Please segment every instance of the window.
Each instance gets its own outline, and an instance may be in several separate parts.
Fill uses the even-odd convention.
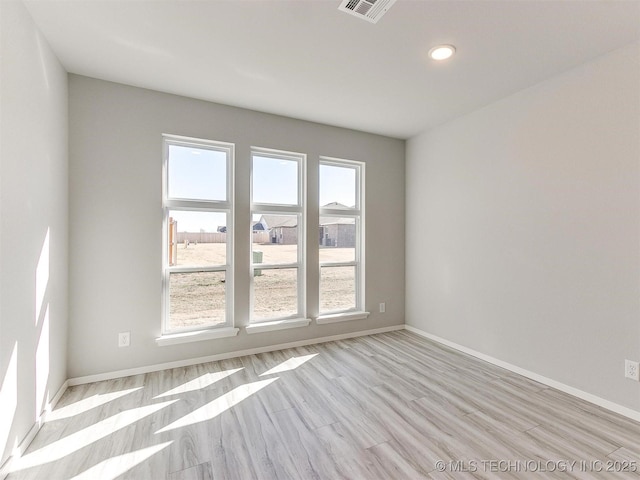
[[[304,265],[306,221],[304,206],[305,167],[306,156],[301,154],[254,148],[251,155],[252,183],[251,181],[252,246],[251,323],[300,318],[305,317],[305,270]]]
[[[232,325],[233,274],[232,248],[233,244],[233,190],[233,162],[234,146],[230,144],[165,135],[164,148],[163,208],[164,212],[163,271],[163,334],[167,334],[199,330]]]
[[[321,157],[319,171],[319,187],[320,215],[319,220],[320,301],[319,310],[321,316],[340,313],[359,312],[364,310],[364,275],[363,236],[364,204],[363,199],[364,163]]]

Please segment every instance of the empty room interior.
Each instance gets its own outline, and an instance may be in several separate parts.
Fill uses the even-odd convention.
[[[303,0],[0,0],[0,479],[241,479],[640,478],[640,2],[636,0],[545,1]]]

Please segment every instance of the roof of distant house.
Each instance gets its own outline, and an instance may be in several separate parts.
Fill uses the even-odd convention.
[[[340,209],[351,209],[356,207],[350,207],[338,202],[331,202],[321,207],[323,208]]]
[[[297,227],[297,216],[293,215],[276,215],[268,214],[266,215],[262,215],[260,222],[268,229],[279,227]]]
[[[261,216],[260,223],[266,225],[266,229],[285,227],[297,227],[297,216],[291,215],[282,215],[268,214]],[[319,222],[321,226],[336,224],[355,224],[355,218],[346,218],[331,216],[320,216]]]
[[[356,219],[352,218],[345,218],[329,216],[321,216],[319,220],[320,225],[322,226],[336,224],[354,224]]]

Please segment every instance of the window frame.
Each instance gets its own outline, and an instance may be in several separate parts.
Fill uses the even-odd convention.
[[[368,314],[365,310],[365,173],[366,164],[363,162],[324,156],[320,156],[318,167],[318,200],[321,193],[321,181],[320,170],[323,165],[344,168],[350,168],[355,170],[355,207],[345,209],[324,207],[319,204],[319,219],[323,217],[353,218],[355,225],[355,252],[353,260],[342,262],[323,262],[319,260],[318,269],[318,320],[335,320],[339,317],[346,319],[366,318]],[[328,268],[341,267],[355,267],[355,306],[348,309],[338,309],[326,311],[321,311],[322,299],[322,267]],[[361,316],[360,313],[367,314]]]
[[[235,145],[231,143],[188,137],[167,134],[163,134],[162,198],[163,219],[162,224],[162,308],[161,337],[176,336],[200,332],[213,331],[233,327],[234,283],[234,263],[233,259],[234,241],[234,179]],[[169,212],[173,211],[186,211],[220,213],[226,214],[226,263],[206,266],[169,266],[169,243],[168,238]],[[196,273],[199,272],[225,272],[225,322],[221,324],[212,324],[181,328],[169,328],[170,320],[170,274],[175,273]],[[223,152],[226,157],[226,200],[198,200],[169,197],[169,160],[170,146],[177,146]]]
[[[251,237],[249,242],[250,268],[250,290],[249,327],[258,332],[258,326],[274,322],[293,322],[297,320],[306,318],[306,256],[307,214],[306,208],[307,154],[252,146],[250,152],[250,218],[249,235],[253,234],[252,228],[254,215],[296,215],[298,219],[297,226],[297,259],[295,263],[270,264],[264,263],[257,264],[253,262],[253,242]],[[263,318],[256,320],[254,317],[255,297],[254,279],[256,270],[292,269],[297,268],[297,312],[291,315]],[[254,156],[271,158],[297,162],[298,166],[297,183],[298,181],[297,204],[254,203],[253,199],[254,171]]]

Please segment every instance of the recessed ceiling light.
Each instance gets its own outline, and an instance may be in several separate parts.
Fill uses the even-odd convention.
[[[429,52],[429,56],[434,60],[444,60],[450,58],[454,54],[456,50],[453,45],[439,45],[432,48]]]

